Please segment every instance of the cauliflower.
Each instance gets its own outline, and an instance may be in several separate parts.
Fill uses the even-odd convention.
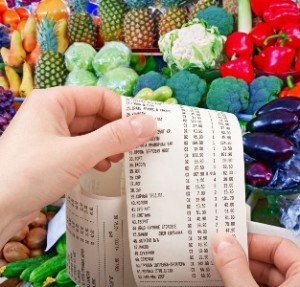
[[[209,28],[205,22],[194,18],[194,20],[186,24],[180,29],[176,29],[160,37],[159,42],[159,46],[160,50],[163,54],[164,59],[168,64],[170,68],[176,68],[180,70],[188,70],[194,68],[198,68],[202,71],[215,68],[217,64],[222,58],[222,53],[226,37],[220,35],[218,28],[213,26]]]

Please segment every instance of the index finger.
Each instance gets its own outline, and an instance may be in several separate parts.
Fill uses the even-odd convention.
[[[95,87],[69,87],[63,90],[63,96],[57,99],[62,103],[64,108],[66,108],[65,114],[72,118],[77,117],[85,117],[89,116],[98,115],[110,121],[118,119],[121,117],[121,100],[120,96],[109,90],[105,88]]]
[[[57,103],[64,114],[68,124],[76,117],[85,117],[100,116],[108,121],[112,121],[121,118],[121,97],[108,89],[100,87],[79,87],[65,86],[63,87],[56,87],[43,90],[42,92],[38,90],[39,96],[38,94],[39,101],[47,101],[46,105],[48,110],[53,109],[56,115],[58,111],[57,106]]]
[[[275,265],[279,271],[285,274],[290,270],[296,267],[296,272],[300,272],[300,248],[296,246],[292,241],[278,237],[274,237],[256,234],[249,234],[248,238],[249,246],[249,258],[253,260]]]

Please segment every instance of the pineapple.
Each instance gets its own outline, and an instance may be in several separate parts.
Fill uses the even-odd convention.
[[[166,8],[165,12],[161,17],[159,28],[159,35],[163,35],[175,29],[183,27],[181,26],[186,23],[188,19],[187,10],[185,6],[184,5],[189,1],[185,0],[161,0],[161,4]]]
[[[189,15],[189,19],[191,20],[195,18],[196,18],[197,14],[199,11],[204,9],[210,6],[217,6],[218,4],[217,0],[199,0],[191,7]]]
[[[43,18],[39,24],[38,29],[38,42],[42,51],[35,68],[35,84],[36,88],[47,88],[64,85],[68,72],[65,65],[64,60],[64,56],[57,51],[58,45],[57,37],[55,29],[55,21],[45,18]]]
[[[156,36],[155,38],[155,25],[152,13],[149,7],[153,5],[153,0],[125,0],[130,9],[125,15],[124,24],[124,35],[125,43],[131,48],[145,49],[146,48],[153,48],[155,45]]]
[[[125,3],[120,0],[102,0],[99,5],[98,9],[98,13],[101,20],[101,25],[100,32],[102,37],[104,41],[108,41],[123,40],[123,23],[125,12]]]
[[[74,13],[72,13],[69,19],[68,26],[68,34],[71,44],[75,42],[84,42],[89,44],[95,47],[97,42],[97,28],[91,15],[86,12],[88,0],[72,0],[71,3],[74,8]]]

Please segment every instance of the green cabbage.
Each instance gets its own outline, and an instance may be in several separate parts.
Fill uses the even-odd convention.
[[[97,53],[95,49],[90,45],[86,43],[76,42],[69,47],[65,53],[65,63],[68,70],[71,71],[78,69],[81,69],[93,71],[92,61],[96,54]]]
[[[65,85],[68,86],[96,86],[97,82],[97,78],[92,72],[81,69],[82,70],[74,70],[68,74]]]
[[[115,41],[111,41],[113,42],[107,42],[99,51],[96,55],[93,60],[93,67],[98,77],[113,69],[120,67],[129,67],[130,63],[131,55],[131,51],[124,43]]]
[[[132,96],[133,92],[135,86],[139,76],[138,75],[133,69],[122,67],[120,67],[112,70],[106,73],[98,80],[97,85],[98,86],[106,87],[112,90],[118,94],[121,95],[128,96]]]

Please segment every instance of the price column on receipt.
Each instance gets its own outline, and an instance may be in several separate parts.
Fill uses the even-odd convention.
[[[246,214],[244,193],[245,188],[244,183],[243,154],[241,132],[236,118],[230,114],[201,109],[126,98],[122,98],[123,104],[123,115],[126,116],[143,113],[151,115],[157,119],[158,129],[156,136],[144,145],[129,152],[125,156],[125,173],[128,219],[129,241],[132,267],[137,286],[223,286],[222,282],[213,263],[210,243],[215,232],[228,232],[237,237],[246,250],[247,243]]]

